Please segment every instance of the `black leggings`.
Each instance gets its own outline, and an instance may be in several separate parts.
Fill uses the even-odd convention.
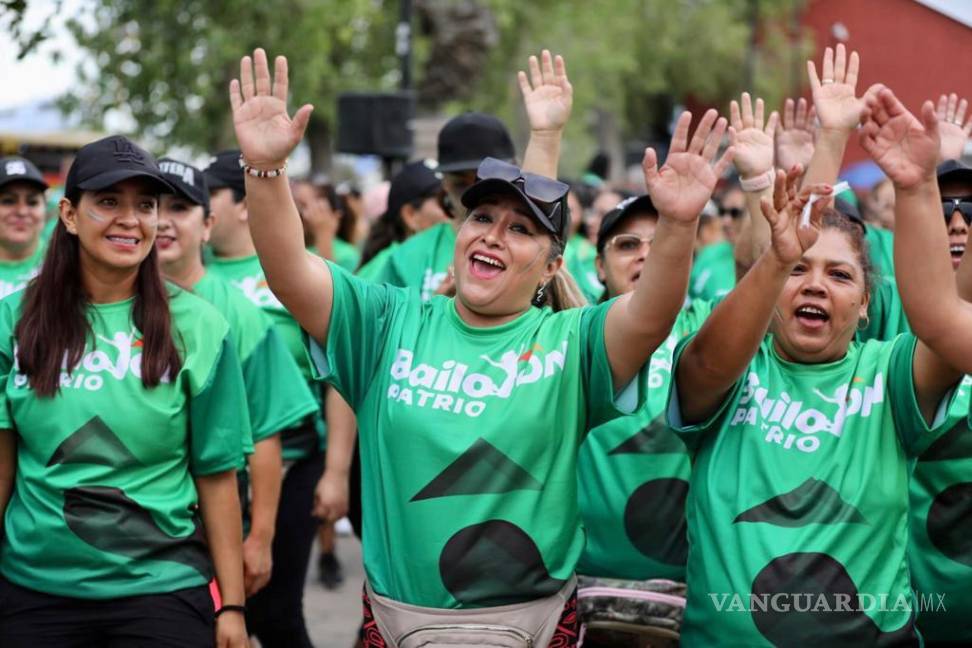
[[[303,613],[303,594],[308,564],[319,521],[312,516],[314,490],[324,468],[324,454],[318,453],[294,463],[286,473],[282,486],[272,553],[273,562],[271,579],[265,587],[247,601],[247,627],[249,632],[257,637],[264,648],[312,648]]]
[[[156,648],[210,648],[215,644],[214,607],[208,586],[199,586],[168,593],[99,600],[78,599],[48,594],[16,585],[0,577],[0,645],[4,648],[88,648],[94,646],[109,648],[151,647]]]

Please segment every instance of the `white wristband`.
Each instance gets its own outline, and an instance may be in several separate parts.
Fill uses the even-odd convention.
[[[751,178],[740,178],[740,186],[743,191],[749,193],[753,193],[762,191],[772,186],[775,179],[775,173],[772,169],[761,174]]]

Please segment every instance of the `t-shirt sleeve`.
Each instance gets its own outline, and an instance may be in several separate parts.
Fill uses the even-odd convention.
[[[294,425],[317,409],[317,403],[293,357],[274,328],[268,325],[264,335],[241,364],[247,393],[247,400],[254,443],[258,442]]]
[[[967,409],[952,407],[959,390],[953,389],[945,396],[940,404],[931,426],[927,424],[918,404],[914,381],[913,362],[918,339],[910,334],[903,334],[894,339],[889,364],[887,382],[893,419],[897,433],[908,456],[918,456],[939,437],[951,428],[967,414]]]
[[[220,343],[221,347],[208,378],[199,392],[190,396],[190,473],[195,476],[204,476],[238,468],[243,462],[243,452],[250,423],[246,405],[246,394],[242,372],[236,353],[228,337],[224,336]]]
[[[13,331],[15,324],[13,309],[9,302],[0,302],[0,429],[16,429],[10,410],[10,406],[6,396],[6,386],[10,376],[14,369]]]
[[[607,314],[614,302],[612,300],[595,306],[581,308],[580,318],[581,346],[583,352],[582,363],[582,377],[587,397],[587,430],[592,429],[622,415],[632,414],[642,406],[647,394],[648,362],[641,368],[636,376],[626,385],[615,388],[605,342],[604,330]]]
[[[731,405],[739,399],[742,389],[749,374],[748,368],[740,379],[730,388],[714,413],[707,419],[695,424],[686,424],[683,419],[681,407],[679,402],[677,376],[679,362],[684,351],[694,338],[697,331],[679,342],[673,355],[671,378],[667,401],[666,414],[669,427],[684,441],[689,448],[696,448],[707,433],[720,427],[726,415],[731,409]]]
[[[357,408],[364,397],[375,376],[389,330],[399,306],[405,298],[405,291],[395,287],[363,281],[329,262],[333,285],[334,299],[326,343],[323,347],[316,341],[306,336],[311,365],[315,378],[329,382],[353,408]]]

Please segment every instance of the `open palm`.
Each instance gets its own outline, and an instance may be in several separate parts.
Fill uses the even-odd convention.
[[[860,61],[857,52],[852,52],[848,58],[844,44],[838,44],[835,51],[829,47],[825,49],[822,65],[822,76],[818,77],[815,65],[812,60],[807,62],[808,73],[814,105],[822,128],[826,130],[850,131],[859,125],[865,106],[865,98],[877,90],[878,85],[872,86],[860,99],[856,95]]]
[[[940,147],[939,162],[951,159],[958,159],[962,157],[966,145],[972,133],[972,116],[963,124],[968,104],[966,99],[959,100],[957,94],[953,93],[948,96],[944,94],[940,96],[936,110],[936,116],[939,123]]]
[[[809,164],[814,152],[814,124],[817,114],[812,106],[808,111],[806,99],[802,98],[795,102],[790,98],[786,99],[781,123],[775,134],[777,167],[784,169],[789,169],[798,164],[806,168]]]
[[[660,169],[657,165],[657,154],[652,148],[647,149],[643,163],[646,184],[653,203],[661,216],[684,222],[692,222],[698,218],[710,197],[718,179],[725,171],[732,159],[733,151],[731,146],[714,165],[712,163],[726,129],[726,119],[718,118],[715,110],[709,110],[702,118],[690,143],[688,141],[688,132],[691,120],[691,112],[683,112],[676,125],[667,159]]]
[[[774,167],[774,146],[773,137],[778,121],[778,114],[774,111],[764,125],[764,103],[762,99],[757,99],[754,107],[749,93],[743,93],[740,102],[732,101],[730,107],[730,139],[734,152],[734,164],[743,178],[751,178],[765,173]]]
[[[288,116],[286,103],[288,88],[287,62],[283,56],[275,59],[275,79],[271,82],[266,54],[263,49],[256,49],[252,58],[248,56],[241,59],[241,79],[231,81],[230,92],[234,128],[241,153],[248,164],[262,168],[279,168],[300,141],[306,128],[312,108],[308,104],[299,109],[292,119]]]
[[[572,110],[573,90],[567,77],[565,62],[561,56],[551,57],[549,50],[543,50],[540,62],[534,55],[529,58],[530,77],[522,71],[517,74],[531,131],[562,130],[566,124]]]
[[[866,119],[860,135],[860,144],[898,188],[910,188],[935,177],[940,145],[937,120],[932,103],[927,100],[922,108],[922,122],[906,109],[890,90],[885,88],[876,97],[869,101]]]

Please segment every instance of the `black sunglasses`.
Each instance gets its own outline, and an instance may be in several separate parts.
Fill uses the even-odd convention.
[[[727,215],[734,219],[740,218],[744,215],[745,211],[741,208],[735,207],[730,208],[720,208],[720,215]]]
[[[569,185],[553,179],[523,171],[517,166],[492,158],[486,158],[480,165],[477,172],[477,180],[497,179],[505,181],[517,186],[543,214],[550,222],[557,232],[562,232],[566,215],[566,197],[569,191]]]
[[[942,201],[943,212],[946,223],[950,222],[955,211],[960,212],[967,226],[972,225],[972,198],[967,197],[963,198],[954,198],[946,199]]]

